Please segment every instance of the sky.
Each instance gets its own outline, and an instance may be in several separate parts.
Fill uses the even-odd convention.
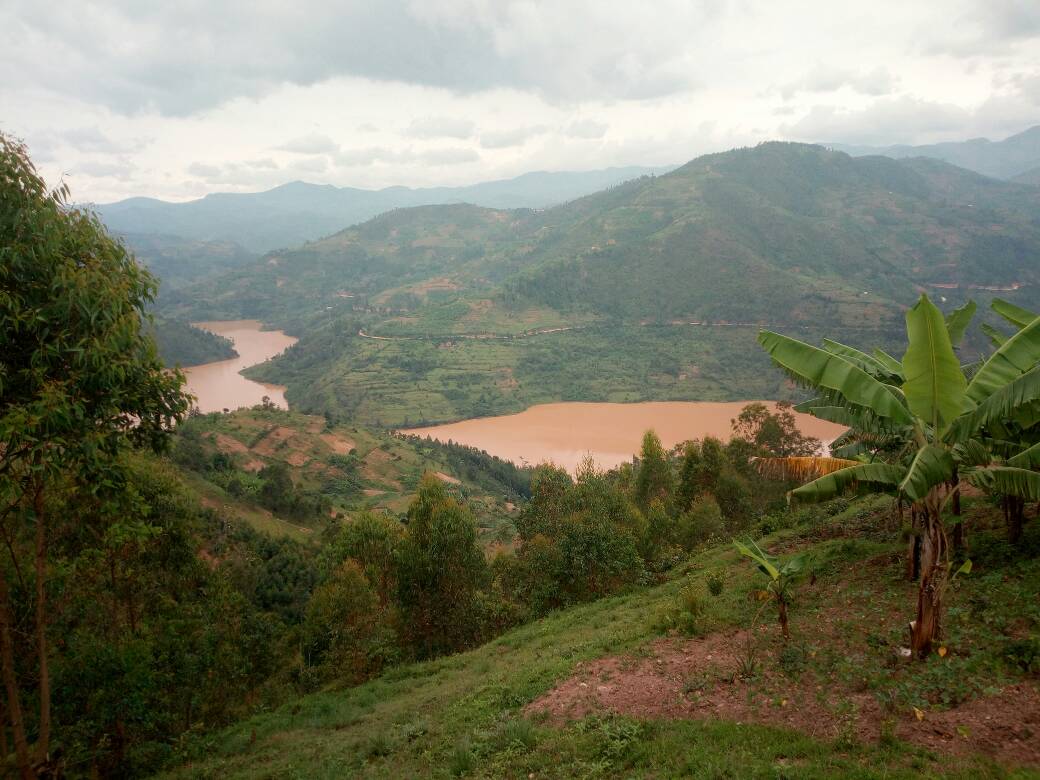
[[[670,0],[331,0],[211,0],[75,2],[0,0],[0,131],[22,138],[49,183],[64,178],[77,201],[105,202],[142,195],[182,201],[216,191],[257,191],[295,180],[365,188],[470,184],[537,170],[584,170],[626,165],[668,165],[702,154],[774,139],[883,145],[986,137],[997,140],[1040,123],[1040,2],[1036,0],[712,0],[677,2]]]

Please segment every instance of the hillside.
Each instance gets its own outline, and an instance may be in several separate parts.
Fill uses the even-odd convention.
[[[509,179],[458,187],[411,188],[398,186],[377,190],[293,182],[259,193],[212,193],[201,199],[180,203],[140,197],[94,206],[107,226],[115,232],[168,235],[191,241],[236,243],[256,253],[307,242],[396,208],[465,202],[496,208],[538,208],[560,203],[651,172],[667,170],[633,166],[581,172],[533,172]]]
[[[487,546],[510,543],[513,534],[510,519],[514,506],[525,497],[530,473],[473,450],[399,438],[356,426],[331,424],[324,418],[259,407],[223,414],[197,416],[179,426],[172,457],[204,504],[241,520],[262,532],[315,543],[331,517],[347,517],[365,509],[402,517],[423,472],[436,473],[454,495],[469,507],[477,521],[480,539]],[[264,501],[264,468],[275,465],[284,467],[293,485],[285,501]]]
[[[773,621],[756,622],[753,595],[761,585],[758,573],[727,544],[707,549],[680,566],[663,584],[561,611],[510,632],[471,652],[392,670],[357,688],[335,686],[191,743],[173,777],[335,776],[378,777],[711,777],[800,778],[1035,777],[1040,760],[1035,737],[1040,724],[1035,598],[1040,572],[1036,555],[1013,554],[1000,539],[999,517],[980,500],[965,507],[972,522],[974,571],[953,592],[944,651],[919,668],[897,659],[895,650],[905,641],[905,608],[910,590],[887,499],[867,499],[800,513],[791,526],[766,536],[762,546],[788,554],[799,550],[811,554],[811,572],[798,587],[790,646],[782,646]],[[1040,527],[1033,527],[1027,549],[1036,551]],[[713,579],[723,582],[717,596],[708,589]]]
[[[230,241],[193,240],[169,235],[126,232],[119,235],[140,262],[162,281],[161,290],[162,294],[220,273],[243,266],[256,260],[257,255]]]
[[[880,155],[896,158],[927,157],[941,160],[984,175],[1001,179],[1014,179],[1019,175],[1040,165],[1040,126],[1035,126],[1000,141],[993,141],[983,138],[918,146],[896,145],[884,147],[858,146],[827,142],[826,146],[855,156]]]
[[[820,321],[855,343],[884,345],[917,291],[936,290],[953,306],[967,297],[1003,296],[1028,301],[1040,279],[1035,257],[1040,250],[1040,190],[992,180],[937,161],[858,158],[806,144],[767,144],[700,158],[664,176],[644,177],[545,211],[487,209],[463,204],[397,210],[298,249],[271,253],[255,264],[167,297],[167,311],[184,318],[258,318],[302,337],[298,345],[272,364],[254,369],[252,376],[289,385],[289,400],[307,411],[347,413],[368,424],[398,425],[512,411],[537,401],[779,397],[786,392],[750,343],[757,326],[800,330],[809,338]]]

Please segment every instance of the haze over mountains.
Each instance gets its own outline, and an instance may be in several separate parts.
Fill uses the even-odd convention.
[[[175,236],[194,241],[235,242],[253,253],[294,246],[329,234],[392,209],[410,206],[464,202],[494,208],[539,208],[561,203],[639,176],[669,171],[673,166],[630,166],[588,171],[532,172],[514,178],[458,187],[409,188],[401,186],[370,190],[294,181],[260,193],[212,193],[198,200],[176,203],[140,197],[94,207],[110,229],[129,236],[136,249],[138,234]]]
[[[963,141],[914,146],[906,145],[895,145],[883,147],[861,146],[833,143],[824,144],[830,148],[842,151],[854,156],[881,155],[896,158],[929,157],[941,160],[994,178],[1011,179],[1034,184],[1040,181],[1040,124],[1000,141],[979,138]]]

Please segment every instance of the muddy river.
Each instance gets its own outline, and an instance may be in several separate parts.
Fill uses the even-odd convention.
[[[656,431],[665,447],[669,448],[682,441],[712,435],[727,441],[731,431],[731,421],[749,401],[735,402],[648,402],[627,404],[570,402],[536,405],[519,414],[476,419],[430,427],[409,429],[403,432],[472,446],[522,465],[551,461],[573,472],[580,461],[590,453],[601,468],[611,468],[630,459],[639,449],[644,432],[651,428]],[[843,431],[843,427],[802,414],[795,414],[801,432],[830,442]]]
[[[247,367],[261,363],[279,354],[298,340],[278,330],[262,331],[260,321],[250,320],[195,322],[196,327],[230,338],[238,354],[236,358],[186,368],[187,390],[196,396],[199,409],[204,413],[251,406],[261,403],[264,396],[280,407],[287,408],[283,386],[258,382],[245,378],[239,372]]]

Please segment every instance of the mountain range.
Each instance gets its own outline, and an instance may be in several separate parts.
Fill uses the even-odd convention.
[[[212,193],[200,199],[180,203],[141,197],[92,206],[110,230],[132,236],[131,245],[148,234],[199,242],[231,242],[256,253],[297,245],[319,238],[395,208],[464,202],[494,208],[542,208],[567,201],[639,176],[664,172],[673,168],[633,166],[578,172],[531,172],[514,178],[458,187],[411,188],[398,186],[375,190],[314,184],[298,181],[257,193]]]
[[[1040,124],[1000,141],[978,138],[960,142],[950,142],[919,146],[897,145],[880,147],[847,145],[838,143],[826,143],[827,147],[856,156],[881,155],[894,158],[927,157],[938,159],[987,176],[1003,179],[1012,179],[1034,184],[1040,182]]]
[[[448,419],[512,410],[543,400],[762,397],[783,391],[761,383],[765,365],[752,343],[756,328],[798,329],[808,336],[823,322],[834,333],[872,346],[900,330],[903,309],[925,290],[950,306],[966,297],[1017,296],[1030,306],[1040,280],[1040,188],[985,177],[930,158],[856,157],[810,144],[767,143],[698,158],[663,176],[644,176],[549,209],[495,209],[459,204],[398,209],[293,250],[271,252],[260,260],[169,296],[166,310],[183,318],[256,318],[288,329],[302,339],[285,357],[257,370],[257,375],[289,386],[288,398],[309,411],[329,410],[386,422]]]

